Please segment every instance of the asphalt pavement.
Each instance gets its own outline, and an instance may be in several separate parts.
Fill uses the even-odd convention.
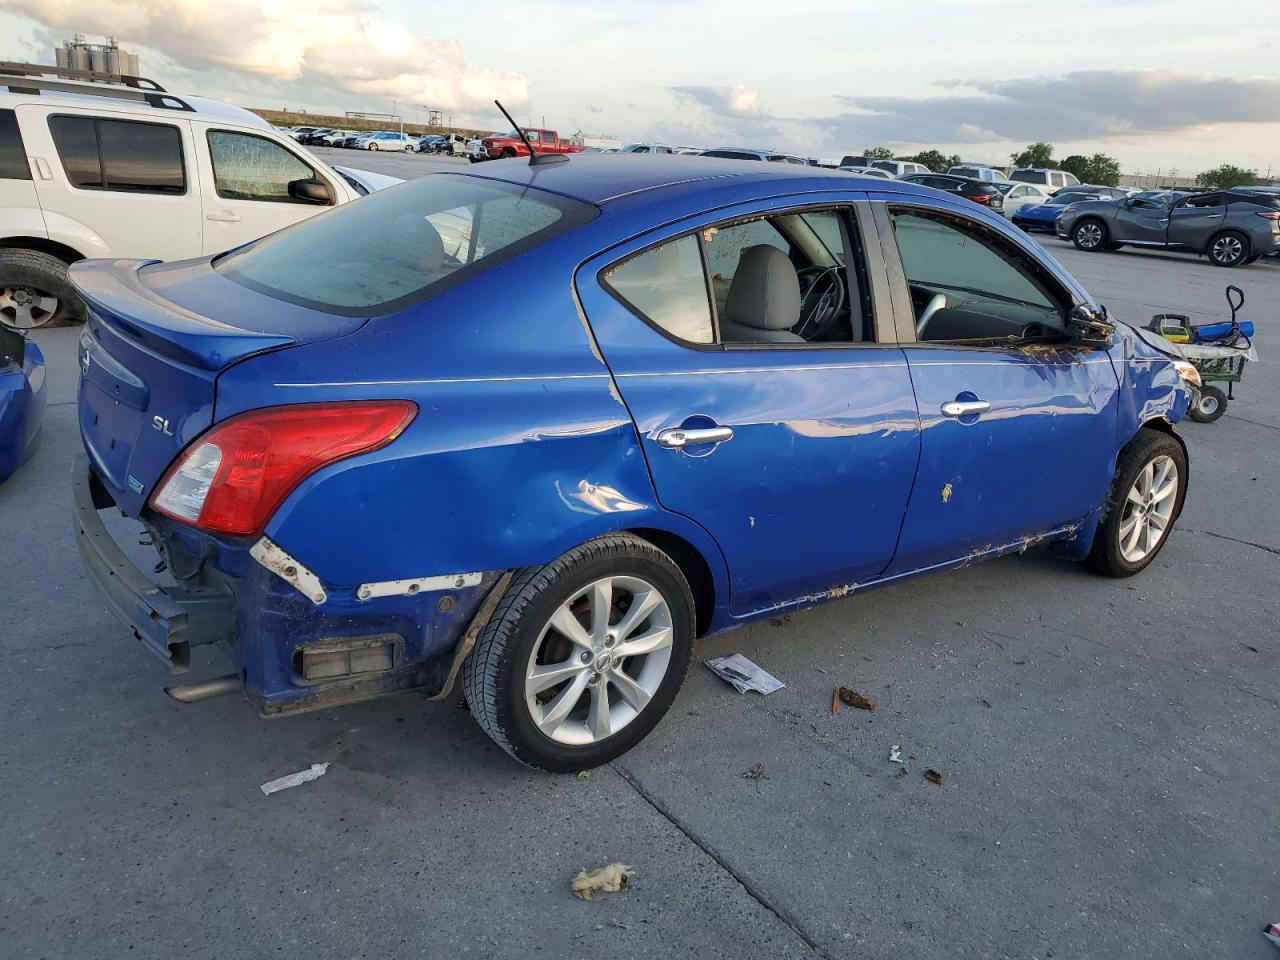
[[[742,652],[788,684],[769,698],[738,694],[696,662],[669,715],[639,748],[587,778],[541,774],[518,766],[486,739],[458,700],[431,705],[415,694],[294,718],[262,722],[235,697],[180,707],[160,691],[169,676],[105,610],[81,570],[69,523],[69,467],[77,449],[75,328],[36,332],[49,360],[50,404],[39,454],[0,489],[0,525],[9,548],[0,599],[0,829],[0,956],[5,958],[522,957],[689,957],[1274,958],[1259,927],[1280,918],[1279,805],[1280,743],[1280,366],[1280,265],[1219,270],[1191,257],[1122,252],[1087,255],[1049,238],[1044,245],[1124,320],[1172,309],[1202,321],[1225,317],[1224,283],[1243,286],[1262,355],[1219,423],[1181,427],[1191,449],[1191,489],[1181,521],[1155,564],[1131,581],[1104,580],[1040,551],[909,582],[703,641],[696,658]],[[583,903],[567,891],[575,872],[616,861],[634,866],[634,888]],[[347,164],[399,175],[440,167],[421,157],[360,157],[334,150]],[[318,781],[265,798],[259,784],[321,761],[333,764]],[[849,685],[878,701],[877,711],[830,711],[833,685]],[[189,677],[216,676],[226,667],[208,650]],[[892,744],[901,744],[905,766],[888,762]]]

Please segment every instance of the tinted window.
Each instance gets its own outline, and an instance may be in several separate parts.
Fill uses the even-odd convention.
[[[711,343],[713,339],[712,317],[697,235],[689,235],[648,250],[622,263],[605,274],[604,281],[611,291],[642,316],[674,337],[690,343]]]
[[[290,197],[288,187],[290,181],[313,178],[315,174],[312,168],[278,143],[261,137],[224,131],[210,131],[207,135],[217,194],[223,198],[283,202],[299,202]]]
[[[703,153],[703,156],[733,159],[750,160],[761,160],[760,156],[756,154],[729,150],[710,150]]]
[[[180,133],[176,127],[149,123],[76,117],[56,116],[50,118],[49,125],[60,160],[70,182],[79,188],[134,192],[185,194],[185,173]]]
[[[878,169],[882,169],[893,173],[897,173],[897,166],[894,161],[877,160],[872,162],[871,167]]]
[[[443,174],[421,178],[371,195],[267,237],[242,250],[219,258],[215,265],[220,272],[253,289],[287,301],[350,316],[366,316],[392,312],[470,278],[532,246],[586,222],[598,212],[595,207],[535,189],[465,176]]]
[[[920,334],[921,341],[1000,339],[1023,336],[1029,326],[1041,335],[1061,333],[1065,325],[1063,311],[1036,281],[1018,264],[1022,257],[1010,249],[997,249],[995,238],[985,238],[980,230],[949,218],[896,211],[893,218],[895,234],[917,316],[940,294],[945,301]]]
[[[1010,180],[1038,184],[1045,184],[1047,181],[1044,173],[1030,170],[1015,170],[1010,175]]]
[[[0,110],[0,179],[32,179],[14,110]]]

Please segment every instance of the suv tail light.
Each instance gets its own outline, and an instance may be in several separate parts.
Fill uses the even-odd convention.
[[[974,195],[968,196],[967,199],[980,204],[990,205],[992,199],[991,195],[983,194]]]
[[[398,437],[415,417],[418,408],[410,401],[392,400],[299,404],[265,408],[240,414],[212,427],[184,451],[165,473],[149,503],[159,513],[208,531],[237,535],[259,534],[279,505],[304,479],[323,467],[340,460],[382,448]]]
[[[1268,219],[1272,221],[1272,230],[1276,233],[1280,233],[1280,211],[1255,211],[1258,216]]]

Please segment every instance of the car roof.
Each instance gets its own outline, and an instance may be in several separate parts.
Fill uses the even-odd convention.
[[[783,163],[745,163],[739,160],[682,155],[638,156],[622,153],[607,156],[577,154],[565,162],[533,165],[523,158],[489,161],[479,169],[472,168],[460,174],[532,186],[597,205],[646,191],[674,192],[689,185],[715,181],[731,181],[744,185],[776,184],[789,192],[850,189],[850,175],[842,171],[806,165]],[[903,192],[924,192],[920,187],[901,182]]]
[[[64,89],[31,89],[32,81],[16,76],[0,78],[0,104],[9,105],[20,103],[54,104],[94,113],[128,113],[153,119],[167,116],[188,118],[197,117],[259,128],[274,129],[267,121],[245,109],[218,101],[196,96],[166,92],[158,95],[182,101],[190,107],[190,111],[155,105],[142,100],[118,98],[102,95],[103,88],[125,90],[123,86],[88,82],[58,81]],[[84,94],[76,92],[76,88],[84,88]],[[141,90],[133,93],[146,93],[151,91]]]

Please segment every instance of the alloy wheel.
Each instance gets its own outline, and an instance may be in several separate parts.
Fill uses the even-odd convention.
[[[1091,222],[1083,224],[1077,228],[1076,235],[1077,241],[1082,248],[1089,249],[1093,249],[1100,245],[1102,241],[1102,229],[1096,224]]]
[[[19,329],[31,329],[44,325],[56,315],[59,305],[58,298],[26,286],[0,287],[0,323]]]
[[[1125,561],[1134,564],[1139,563],[1155,550],[1172,521],[1176,504],[1179,479],[1177,467],[1172,457],[1161,455],[1148,462],[1139,472],[1126,497],[1121,522],[1118,529],[1120,552]]]
[[[1233,263],[1242,258],[1244,251],[1243,245],[1239,239],[1233,236],[1224,236],[1218,238],[1214,243],[1211,250],[1211,258],[1220,263]]]
[[[617,733],[639,716],[661,687],[671,661],[673,641],[672,613],[666,599],[653,584],[634,576],[610,576],[593,581],[563,602],[543,627],[532,649],[525,673],[524,698],[535,727],[555,742],[578,746],[595,744]]]

